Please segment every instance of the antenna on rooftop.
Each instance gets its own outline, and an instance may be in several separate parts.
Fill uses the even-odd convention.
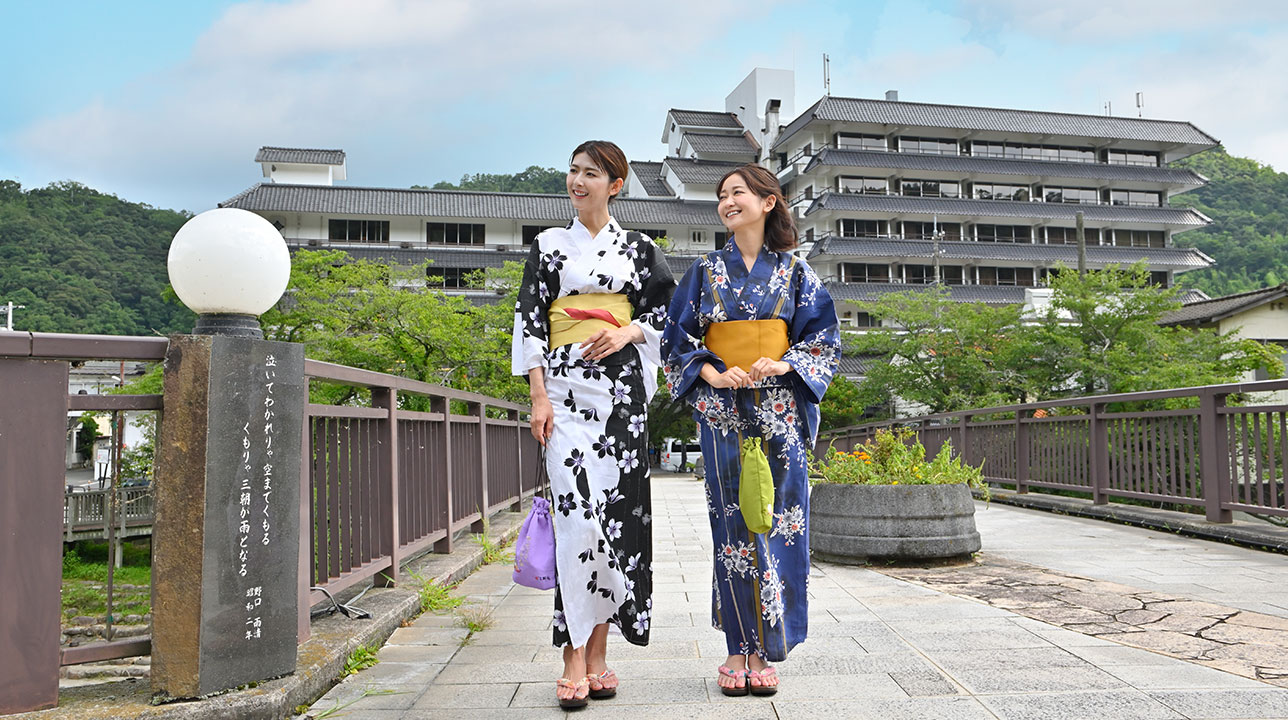
[[[1105,112],[1107,116],[1112,116],[1112,101],[1106,101],[1104,104]]]
[[[823,57],[823,77],[825,92],[825,96],[830,96],[830,60],[828,54],[824,52]]]
[[[1136,106],[1138,109],[1138,117],[1143,117],[1143,113],[1144,101],[1143,92],[1138,91],[1135,95]]]

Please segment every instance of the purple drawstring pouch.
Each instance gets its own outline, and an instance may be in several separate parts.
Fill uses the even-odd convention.
[[[554,589],[556,582],[555,545],[549,500],[537,494],[532,501],[532,506],[520,529],[515,549],[515,562],[512,578],[515,583],[537,589],[545,590]]]

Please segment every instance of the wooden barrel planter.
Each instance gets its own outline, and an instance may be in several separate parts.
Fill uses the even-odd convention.
[[[974,520],[974,506],[970,489],[964,484],[926,485],[876,485],[819,483],[812,488],[810,500],[810,544],[812,553],[818,560],[860,565],[869,561],[908,561],[964,558],[982,548]]]

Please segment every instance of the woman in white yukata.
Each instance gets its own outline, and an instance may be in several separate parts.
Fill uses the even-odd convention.
[[[528,376],[532,403],[532,433],[543,446],[554,499],[557,581],[554,610],[554,645],[563,648],[564,671],[555,692],[563,708],[582,707],[591,698],[612,697],[619,681],[605,662],[610,623],[632,644],[647,645],[652,605],[651,507],[647,450],[647,405],[656,388],[660,356],[660,336],[675,283],[663,254],[646,235],[627,231],[609,214],[609,204],[621,190],[628,171],[627,158],[614,143],[588,140],[572,153],[566,186],[577,216],[565,227],[545,230],[534,240],[517,301],[512,354],[513,374]]]
[[[705,254],[687,271],[675,292],[662,345],[671,396],[693,406],[706,470],[705,483],[715,554],[712,601],[713,625],[725,633],[728,659],[719,669],[718,682],[725,695],[771,695],[777,691],[778,675],[769,662],[781,661],[807,636],[808,504],[806,450],[814,444],[819,424],[819,405],[840,359],[839,327],[832,300],[812,268],[790,252],[797,244],[796,229],[775,176],[763,167],[748,164],[727,173],[717,186],[719,216],[733,236],[724,248]],[[775,488],[769,529],[752,533],[740,509],[739,496],[743,440],[758,438]]]

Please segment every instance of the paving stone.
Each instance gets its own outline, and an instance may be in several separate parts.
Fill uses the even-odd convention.
[[[488,684],[501,677],[512,683],[552,681],[559,677],[563,669],[563,662],[525,662],[521,663],[509,662],[488,664],[485,672],[480,672],[480,665],[466,664],[450,664],[435,680],[435,685],[457,684],[468,685]]]
[[[519,683],[503,683],[464,685],[449,685],[436,683],[425,691],[412,707],[417,710],[431,708],[455,709],[470,708],[500,708],[507,707],[516,693]]]
[[[993,667],[975,668],[945,668],[949,676],[973,694],[1030,693],[1042,693],[1076,691],[1092,689],[1101,690],[1124,689],[1129,685],[1105,671],[1088,664],[1083,666],[1065,667],[1030,667],[1010,668],[1003,671]]]
[[[1058,694],[992,695],[981,698],[982,702],[1002,720],[1050,720],[1055,717],[1064,720],[1156,720],[1181,719],[1185,717],[1149,695],[1142,692],[1129,690],[1104,692],[1063,692]]]
[[[1209,720],[1243,718],[1267,718],[1288,717],[1288,690],[1269,689],[1265,690],[1197,690],[1175,691],[1163,690],[1152,693],[1154,698],[1176,711],[1193,720]]]
[[[442,664],[381,662],[360,672],[355,677],[363,682],[370,683],[376,686],[393,685],[423,685],[432,682],[446,666]]]
[[[903,641],[923,651],[954,650],[1032,648],[1050,647],[1051,643],[1040,636],[1024,629],[1012,627],[1008,630],[996,629],[977,631],[957,631],[940,630],[925,632],[900,632]]]
[[[427,685],[415,685],[377,684],[360,680],[355,676],[349,676],[311,706],[313,712],[324,712],[341,705],[347,705],[343,711],[345,717],[352,711],[381,710],[401,710],[410,708],[426,689]]]
[[[1208,667],[1168,659],[1169,663],[1157,665],[1139,664],[1121,665],[1103,668],[1108,672],[1136,688],[1147,691],[1163,689],[1264,689],[1265,685],[1259,681]]]
[[[531,662],[536,660],[555,661],[561,660],[561,656],[558,651],[551,648],[556,654],[549,657],[540,657],[538,652],[530,645],[481,645],[472,644],[459,648],[452,660],[453,664],[487,664],[500,663]]]
[[[816,718],[824,720],[928,720],[996,720],[996,716],[991,713],[975,698],[951,698],[857,699],[849,702],[837,701],[783,701],[774,703],[779,718],[790,718],[794,720],[810,720]]]
[[[924,671],[895,671],[888,674],[894,680],[906,694],[913,697],[955,695],[959,694],[958,686],[941,674],[934,670]]]
[[[442,645],[424,646],[406,645],[388,645],[379,650],[378,656],[380,663],[413,663],[444,664],[450,661],[458,650],[458,646]]]
[[[411,626],[396,629],[387,641],[386,645],[447,645],[455,647],[460,645],[469,634],[468,629],[459,627],[445,628]]]
[[[636,705],[670,703],[705,703],[710,701],[705,681],[699,678],[657,679],[619,678],[620,683],[617,695],[610,700],[592,701],[596,717],[600,710],[608,705]],[[548,682],[522,683],[510,707],[548,707],[555,703],[555,684],[553,679]]]

